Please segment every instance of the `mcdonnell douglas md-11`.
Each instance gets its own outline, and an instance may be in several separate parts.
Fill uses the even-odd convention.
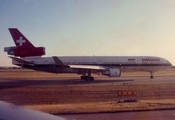
[[[87,81],[91,81],[95,80],[91,73],[100,73],[103,75],[111,77],[120,77],[121,75],[121,71],[145,71],[150,72],[150,78],[152,79],[154,78],[153,73],[159,70],[163,70],[173,66],[172,65],[168,60],[167,60],[163,58],[154,56],[61,56],[43,57],[41,56],[45,55],[45,48],[43,47],[36,47],[16,28],[9,28],[10,33],[13,39],[16,46],[10,47],[6,47],[5,46],[4,51],[8,53],[9,56],[12,60],[12,64],[26,68],[41,71],[55,73],[72,73],[81,74],[81,79]]]

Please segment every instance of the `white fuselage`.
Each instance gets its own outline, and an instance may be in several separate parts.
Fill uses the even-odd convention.
[[[13,58],[13,64],[20,66],[22,66],[25,68],[32,69],[40,71],[55,73],[73,73],[82,74],[81,79],[85,80],[89,80],[93,81],[94,79],[95,78],[91,76],[91,73],[99,73],[106,76],[111,77],[120,77],[122,71],[145,71],[150,72],[151,76],[149,77],[152,79],[154,78],[153,73],[156,71],[166,69],[172,66],[172,64],[167,60],[163,58],[158,57],[146,56],[95,56],[81,56],[58,57],[54,56],[52,57],[30,57],[21,59],[15,58]]]
[[[57,58],[63,62],[64,65],[92,65],[108,67],[138,67],[142,66],[147,67],[153,66],[151,67],[159,67],[172,66],[170,62],[167,60],[163,58],[150,56],[62,56]],[[51,65],[56,65],[55,61],[54,61],[53,57],[27,57],[26,60],[30,61],[39,66],[48,65],[53,66]],[[20,63],[13,60],[13,64],[18,65],[20,65]]]

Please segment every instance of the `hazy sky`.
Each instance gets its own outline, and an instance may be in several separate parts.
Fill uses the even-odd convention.
[[[168,59],[175,66],[175,0],[0,0],[0,66],[11,66],[11,60],[5,52],[3,52],[4,47],[15,46],[9,33],[8,28],[17,28],[36,46],[42,46],[46,47],[46,56],[50,56],[54,55],[61,56],[94,56],[92,55],[101,56],[159,56]]]

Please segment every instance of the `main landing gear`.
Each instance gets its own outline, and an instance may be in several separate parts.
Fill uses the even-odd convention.
[[[81,78],[82,80],[89,81],[94,81],[94,77],[90,76],[83,76],[82,74]]]
[[[86,73],[82,75],[81,78],[82,80],[89,81],[94,81],[94,77],[91,76],[91,71],[90,70],[86,72],[84,72]],[[86,74],[87,72],[88,74],[87,76]]]
[[[150,72],[151,76],[149,77],[152,79],[154,79],[153,73],[155,72]]]

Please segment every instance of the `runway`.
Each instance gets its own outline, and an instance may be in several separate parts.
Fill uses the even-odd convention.
[[[55,114],[66,114],[83,113],[116,112],[138,110],[156,109],[160,109],[175,108],[175,102],[174,104],[175,96],[175,76],[160,75],[151,80],[148,75],[140,76],[124,76],[116,78],[111,78],[99,76],[95,76],[95,81],[84,81],[79,79],[79,76],[75,75],[71,75],[59,74],[57,75],[32,71],[31,72],[18,70],[20,71],[0,72],[0,100],[38,110],[48,113]],[[118,91],[137,91],[137,98],[138,102],[134,103],[117,104],[118,96]],[[173,72],[170,74],[174,74],[174,70]]]
[[[63,117],[75,120],[174,120],[175,118],[175,110],[161,110],[159,111],[148,111],[134,112],[130,112],[114,113],[107,113],[91,114],[83,114],[67,115],[60,115]]]
[[[50,85],[60,85],[58,86],[65,85],[76,85],[81,86],[81,85],[85,86],[96,85],[132,85],[130,84],[134,85],[151,84],[175,84],[175,77],[156,77],[153,79],[148,78],[150,77],[122,77],[118,78],[107,78],[109,79],[103,78],[98,78],[94,81],[85,81],[78,79],[72,78],[74,79],[60,79],[56,80],[52,79],[47,80],[42,80],[38,79],[34,80],[27,79],[22,80],[22,79],[17,80],[15,79],[9,80],[5,79],[7,80],[0,79],[0,89],[12,87],[32,86],[41,85],[41,86],[45,85],[49,86]]]

